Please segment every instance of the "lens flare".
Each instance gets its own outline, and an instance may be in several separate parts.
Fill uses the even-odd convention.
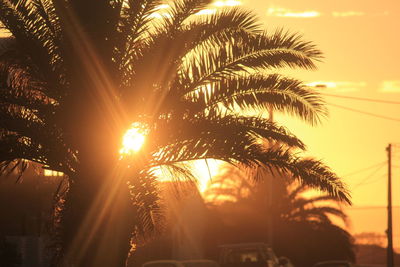
[[[130,155],[139,151],[143,146],[146,140],[146,133],[144,129],[137,123],[133,123],[131,128],[127,130],[123,137],[122,143],[122,147],[120,150],[120,154],[125,155]]]

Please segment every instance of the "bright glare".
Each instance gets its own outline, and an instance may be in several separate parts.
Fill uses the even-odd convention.
[[[200,193],[203,194],[206,190],[213,177],[217,175],[219,171],[220,166],[223,162],[211,159],[207,159],[207,164],[205,160],[198,160],[194,161],[186,162],[190,167],[192,173],[197,180],[197,186]],[[159,182],[168,182],[175,181],[177,177],[171,175],[167,172],[163,172],[162,168],[157,167],[153,169],[153,173],[157,176]]]
[[[146,136],[143,130],[137,124],[133,124],[131,129],[127,130],[127,131],[123,137],[122,146],[121,151],[120,149],[120,154],[131,154],[137,152],[141,149],[145,142],[146,138]]]
[[[208,159],[206,164],[206,160],[198,160],[194,162],[194,166],[193,168],[194,174],[198,179],[198,187],[199,191],[203,194],[206,190],[213,176],[217,175],[221,162],[216,160]]]
[[[218,1],[214,2],[214,5],[220,7],[231,6],[229,7],[237,6],[242,4],[241,1],[233,0],[226,0],[224,1]]]
[[[168,9],[170,6],[167,4],[163,4],[159,5],[153,9],[155,10]]]
[[[65,175],[61,172],[51,170],[47,169],[44,169],[44,176],[62,176]]]
[[[277,7],[270,7],[269,9],[268,7],[267,14],[269,16],[286,17],[299,18],[310,18],[317,17],[321,16],[321,13],[317,11],[312,10],[306,11],[295,12],[285,8]]]

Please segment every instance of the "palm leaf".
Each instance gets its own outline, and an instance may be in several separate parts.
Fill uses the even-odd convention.
[[[291,216],[294,219],[299,218],[308,219],[312,219],[321,220],[322,222],[326,222],[331,223],[331,219],[330,221],[328,214],[341,219],[342,219],[345,223],[347,218],[346,214],[344,214],[342,210],[336,208],[334,207],[322,206],[320,207],[315,207],[306,209],[298,210],[292,213]]]
[[[179,71],[183,76],[182,80],[192,82],[184,84],[185,92],[189,92],[194,90],[199,86],[233,75],[243,72],[251,72],[286,67],[298,67],[307,69],[311,69],[315,68],[314,61],[319,60],[321,53],[311,43],[305,42],[301,42],[299,36],[286,34],[279,31],[271,37],[265,33],[261,34],[248,34],[244,38],[233,43],[225,43],[212,47],[208,50],[203,49],[188,59]]]
[[[154,134],[150,133],[149,140],[152,140],[154,146],[161,146],[166,145],[171,142],[183,142],[187,140],[206,139],[220,139],[224,140],[229,139],[235,140],[237,138],[246,138],[249,145],[258,139],[262,139],[279,142],[290,147],[296,147],[304,149],[304,144],[298,139],[284,128],[277,125],[264,118],[258,117],[250,117],[230,115],[223,115],[217,113],[213,115],[209,114],[193,119],[178,119],[158,120],[156,130]],[[160,132],[164,133],[162,135],[158,134]]]
[[[187,97],[196,103],[199,109],[219,108],[221,105],[230,110],[234,110],[238,107],[242,110],[250,109],[263,110],[271,108],[282,112],[286,112],[292,115],[295,115],[313,124],[320,121],[320,116],[325,116],[327,113],[324,102],[317,92],[303,85],[299,80],[287,78],[276,74],[266,76],[258,75],[228,77],[224,79],[212,82],[194,92]]]
[[[136,174],[129,179],[128,186],[130,190],[132,202],[132,212],[134,212],[136,216],[135,217],[133,237],[137,240],[144,240],[150,238],[152,235],[157,233],[160,229],[163,214],[161,210],[160,202],[157,185],[157,177],[149,170],[145,171],[142,171],[138,174]]]

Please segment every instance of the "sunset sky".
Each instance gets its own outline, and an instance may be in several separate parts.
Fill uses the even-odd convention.
[[[345,208],[350,218],[350,229],[353,233],[368,232],[376,232],[383,234],[386,229],[387,177],[387,154],[385,149],[389,143],[393,143],[393,206],[395,247],[400,248],[400,71],[399,63],[400,57],[400,36],[397,31],[400,27],[400,1],[390,0],[379,1],[375,0],[333,1],[307,0],[298,1],[288,0],[271,1],[251,0],[226,0],[216,2],[208,12],[214,12],[223,6],[241,6],[255,11],[267,30],[272,31],[279,28],[302,34],[306,40],[313,41],[323,52],[325,57],[316,71],[290,71],[289,75],[303,80],[310,85],[324,84],[327,89],[321,89],[329,108],[329,116],[320,126],[312,127],[298,120],[275,114],[275,119],[287,127],[307,144],[308,148],[307,154],[322,160],[341,176],[352,193],[353,207]],[[392,101],[399,104],[380,103],[330,96],[329,95]],[[344,109],[345,108],[368,113],[370,115]]]
[[[324,53],[325,57],[318,67],[317,71],[296,71],[291,74],[311,84],[326,84],[327,88],[322,93],[344,96],[379,99],[400,102],[400,69],[399,65],[400,55],[400,1],[392,0],[356,0],[352,1],[342,0],[331,1],[309,0],[296,1],[288,0],[272,1],[242,0],[242,6],[255,10],[267,28],[272,30],[279,27],[303,34],[306,39],[315,42]],[[287,116],[280,116],[277,120],[286,125],[308,145],[309,154],[321,159],[340,175],[343,176],[351,191],[354,206],[348,210],[354,232],[373,231],[384,233],[386,221],[387,183],[387,171],[385,147],[390,143],[400,143],[400,105],[378,103],[326,96],[326,101],[334,105],[329,105],[330,116],[321,126],[311,127],[297,120],[288,119]],[[400,145],[393,150],[393,205],[400,206]],[[400,209],[396,207],[394,213],[395,247],[400,247]],[[333,106],[337,105],[392,118],[397,120],[388,120],[354,112]],[[361,172],[357,171],[370,168]]]

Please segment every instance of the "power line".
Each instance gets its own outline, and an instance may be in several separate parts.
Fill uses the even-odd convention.
[[[383,119],[390,120],[398,122],[400,122],[400,120],[399,118],[395,118],[389,117],[382,115],[372,113],[360,110],[347,107],[340,105],[329,103],[327,101],[327,104],[335,107],[344,109],[350,111],[363,114]]]
[[[333,97],[349,99],[363,101],[374,102],[378,103],[393,104],[400,104],[400,102],[396,101],[385,100],[379,99],[365,98],[359,97],[345,96],[332,94],[320,93],[321,95]]]
[[[343,209],[354,209],[361,210],[378,209],[387,209],[387,206],[348,206]],[[400,208],[400,206],[392,206],[392,208],[396,208],[396,209]]]
[[[362,172],[373,168],[381,165],[387,162],[385,161],[383,161],[365,168],[357,170],[348,174],[342,176],[345,177],[352,176],[354,175]]]
[[[384,174],[382,175],[376,179],[372,180],[371,182],[371,180],[367,182],[366,181],[358,186],[362,186],[372,184],[377,182],[381,180],[387,176],[387,174]],[[354,191],[354,188],[353,189]]]
[[[365,185],[367,181],[377,173],[382,167],[386,165],[386,163],[382,163],[382,164],[377,167],[379,168],[377,168],[372,172],[365,178],[357,184],[352,188],[353,191],[357,188],[362,185]],[[382,177],[378,178],[381,179],[381,178]]]

